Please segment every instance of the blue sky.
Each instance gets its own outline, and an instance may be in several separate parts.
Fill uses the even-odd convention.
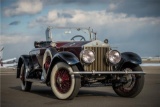
[[[160,55],[160,0],[1,0],[1,23],[0,46],[5,46],[3,58],[5,59],[14,57],[18,57],[22,54],[28,54],[33,47],[33,42],[45,40],[45,30],[49,25],[56,26],[69,26],[86,27],[90,27],[94,29],[97,33],[98,39],[103,41],[105,38],[109,38],[109,42],[112,47],[118,47],[119,52],[131,51],[137,53],[142,57],[155,56]]]

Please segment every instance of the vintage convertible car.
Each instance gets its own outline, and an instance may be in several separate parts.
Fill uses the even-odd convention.
[[[30,51],[28,55],[21,55],[18,62],[17,71],[17,78],[20,78],[21,82],[21,87],[23,91],[30,91],[33,82],[40,82],[46,84],[47,86],[51,86],[53,92],[58,99],[73,99],[78,93],[80,88],[86,86],[84,87],[95,86],[105,86],[112,85],[113,89],[119,96],[126,97],[134,97],[138,95],[141,91],[143,87],[144,83],[144,73],[141,68],[140,65],[142,62],[140,57],[136,54],[131,52],[127,52],[121,53],[119,51],[112,49],[108,43],[108,41],[106,38],[103,42],[97,39],[96,34],[91,28],[85,28],[63,27],[48,27],[46,30],[46,41],[41,41],[39,42],[35,41],[34,45],[34,49]],[[54,34],[54,39],[61,39],[64,41],[58,41],[56,42],[52,40],[52,33],[58,28],[57,34]],[[63,29],[65,31],[58,31]],[[72,38],[69,37],[71,34]]]

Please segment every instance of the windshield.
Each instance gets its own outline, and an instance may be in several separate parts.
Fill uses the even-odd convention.
[[[77,41],[89,41],[95,39],[95,35],[93,31],[92,32],[90,28],[81,28],[65,27],[48,27],[46,30],[46,40],[49,41],[68,41],[72,40]]]

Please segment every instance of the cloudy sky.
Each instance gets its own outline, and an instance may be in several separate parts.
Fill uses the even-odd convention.
[[[109,42],[112,47],[118,47],[119,52],[131,51],[139,54],[141,57],[154,56],[160,55],[160,0],[1,0],[1,23],[0,46],[5,46],[3,58],[5,59],[14,57],[18,57],[22,54],[27,54],[33,47],[33,42],[45,40],[45,31],[46,27],[50,25],[55,26],[69,26],[86,27],[90,27],[94,29],[97,33],[98,39],[103,41],[105,38],[109,38]]]

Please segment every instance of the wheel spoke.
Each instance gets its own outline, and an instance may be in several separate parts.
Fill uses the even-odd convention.
[[[70,88],[71,84],[71,77],[68,71],[69,70],[63,69],[59,69],[61,70],[58,70],[56,74],[56,79],[55,77],[56,81],[56,86],[59,92],[64,93],[68,92]]]

